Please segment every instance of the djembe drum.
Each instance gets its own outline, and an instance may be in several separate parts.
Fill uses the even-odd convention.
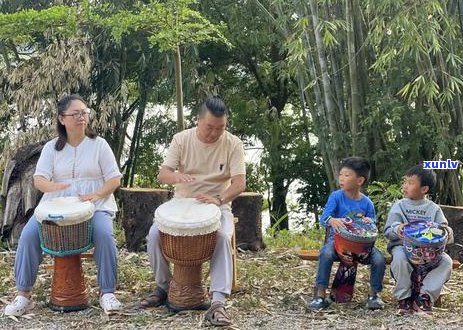
[[[410,276],[412,284],[411,289],[411,297],[415,299],[420,296],[424,279],[430,271],[437,267],[442,258],[448,236],[447,232],[440,224],[430,221],[414,221],[406,224],[403,228],[403,243],[404,251],[409,261],[413,265],[413,270]]]
[[[444,230],[440,224],[429,221],[414,221],[405,225],[403,229],[403,244],[405,253],[411,263],[415,266],[430,266],[437,265],[440,261],[446,245],[448,235],[446,230]]]
[[[201,203],[192,198],[175,198],[157,207],[154,220],[159,230],[160,234],[162,252],[166,259],[174,264],[173,278],[170,284],[167,306],[170,310],[177,311],[195,309],[207,309],[206,299],[207,295],[202,285],[202,264],[212,258],[217,238],[217,231],[220,227],[221,211],[216,205]]]
[[[363,263],[367,261],[376,240],[378,233],[377,226],[373,223],[365,221],[362,214],[353,214],[343,219],[346,229],[341,229],[334,237],[334,244],[335,250],[340,259],[340,263],[333,282],[331,290],[331,296],[334,301],[341,303],[348,302],[352,300],[357,271],[357,266],[358,262]]]
[[[88,295],[83,273],[80,254],[92,247],[92,224],[91,220],[94,214],[95,206],[89,201],[83,202],[77,197],[60,197],[41,202],[36,208],[34,213],[39,223],[39,234],[41,247],[44,252],[54,257],[54,269],[49,306],[52,310],[66,312],[81,310],[88,307]]]
[[[371,251],[377,238],[378,232],[376,225],[374,223],[364,222],[362,218],[353,216],[344,218],[345,229],[341,229],[340,232],[335,234],[334,239],[334,243],[335,249],[340,258],[344,263],[348,264],[352,263],[353,258],[358,258],[367,257]]]

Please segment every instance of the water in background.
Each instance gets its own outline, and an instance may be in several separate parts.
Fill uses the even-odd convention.
[[[305,209],[305,205],[303,208],[298,202],[299,197],[300,199],[300,195],[296,192],[301,183],[296,181],[290,185],[286,199],[288,207],[289,213],[289,231],[299,232],[308,227],[312,227],[315,223],[315,217],[313,213],[306,214]],[[267,209],[262,211],[262,234],[265,235],[270,226],[270,216],[269,209]]]
[[[313,213],[306,214],[305,209],[297,202],[301,195],[296,191],[302,185],[300,181],[296,180],[290,185],[286,199],[289,212],[289,231],[300,231],[308,227],[312,227],[315,221],[315,217]],[[248,139],[249,146],[245,148],[245,161],[248,163],[259,163],[262,155],[263,146],[258,139]],[[269,210],[267,209],[262,212],[262,234],[266,235],[267,230],[270,226],[270,217]],[[267,196],[263,197],[267,199]]]

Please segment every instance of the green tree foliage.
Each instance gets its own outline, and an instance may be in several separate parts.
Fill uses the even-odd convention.
[[[246,146],[262,146],[261,163],[249,166],[249,187],[258,191],[268,190],[270,209],[274,225],[281,221],[275,229],[288,227],[287,192],[295,182],[302,182],[300,202],[308,212],[319,213],[329,191],[335,189],[339,162],[344,156],[357,155],[366,157],[372,163],[372,181],[397,183],[407,168],[423,160],[463,159],[463,125],[462,94],[463,6],[461,1],[320,0],[178,1],[73,1],[15,0],[0,3],[0,141],[3,154],[21,144],[51,136],[56,99],[64,92],[81,92],[95,110],[92,123],[107,138],[124,168],[126,185],[156,185],[154,167],[158,167],[162,151],[173,132],[170,117],[151,111],[153,104],[177,105],[183,115],[183,101],[193,115],[185,120],[193,125],[195,111],[206,95],[217,94],[223,97],[232,111],[229,130],[246,141]],[[436,198],[439,203],[458,205],[463,204],[461,171],[439,171]],[[381,217],[386,213],[387,200],[396,196],[397,186],[372,184],[371,192]]]
[[[372,66],[374,73],[380,74],[389,94],[395,96],[403,105],[386,114],[386,120],[393,120],[390,131],[383,132],[389,136],[385,141],[399,147],[396,160],[408,166],[423,160],[458,159],[463,158],[462,147],[463,118],[461,95],[463,85],[461,65],[462,38],[460,16],[456,1],[445,2],[434,0],[427,0],[412,3],[401,1],[393,2],[383,1],[372,3],[364,10],[369,17],[375,17],[369,23],[371,44],[377,56]],[[461,178],[459,171],[439,171],[439,186],[437,197],[441,203],[460,205],[463,201]],[[402,10],[406,4],[408,9]]]
[[[144,121],[142,132],[143,138],[138,149],[137,162],[138,162],[134,185],[142,187],[155,187],[160,185],[157,179],[157,176],[164,157],[165,152],[172,138],[176,131],[176,123],[170,117],[167,111],[160,109]]]
[[[390,209],[394,202],[395,202],[402,197],[402,190],[400,184],[383,182],[378,181],[374,181],[368,185],[367,191],[369,197],[373,202],[375,206],[377,219],[377,224],[380,231],[382,231],[387,220],[387,216]]]
[[[17,12],[5,14],[0,12],[0,40],[6,40],[21,44],[33,41],[35,37],[44,34],[52,34],[56,36],[70,37],[76,34],[77,30],[77,13],[76,8],[61,6],[56,6],[43,10],[25,9]]]
[[[62,93],[78,92],[88,99],[91,106],[97,110],[93,117],[93,125],[109,141],[115,152],[118,161],[128,156],[131,167],[125,180],[126,184],[132,184],[136,169],[137,149],[140,143],[145,112],[149,102],[166,103],[172,96],[165,93],[165,87],[172,79],[166,58],[161,52],[171,48],[182,43],[192,44],[206,40],[224,40],[217,28],[204,19],[192,7],[195,1],[148,1],[144,2],[128,1],[119,2],[103,1],[96,4],[89,1],[69,2],[68,6],[54,6],[52,2],[39,9],[21,8],[22,5],[34,7],[32,3],[25,2],[17,6],[21,10],[0,14],[0,48],[5,65],[2,75],[4,81],[2,85],[12,116],[13,130],[18,127],[25,137],[13,143],[16,147],[32,139],[46,139],[52,135],[55,102]],[[127,151],[124,141],[128,125],[132,117],[136,117],[132,142]],[[28,128],[35,126],[35,120],[39,121],[40,134]],[[60,57],[56,55],[55,49],[61,49]]]

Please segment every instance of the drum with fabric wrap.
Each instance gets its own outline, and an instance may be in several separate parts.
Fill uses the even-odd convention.
[[[92,219],[95,209],[94,203],[80,201],[78,197],[58,197],[50,200],[40,202],[34,213],[39,225],[40,244],[44,252],[54,257],[54,270],[49,307],[53,310],[69,312],[88,308],[88,295],[83,274],[80,254],[93,246],[92,239]]]
[[[362,215],[352,215],[343,219],[346,228],[341,229],[334,237],[334,243],[335,249],[341,259],[347,264],[352,263],[353,254],[360,258],[366,258],[370,253],[376,240],[378,233],[376,225],[371,222],[364,221]]]
[[[403,229],[403,244],[405,253],[412,264],[416,266],[431,265],[435,265],[440,262],[444,251],[448,236],[447,231],[438,223],[430,221],[414,221],[405,225]]]
[[[175,198],[157,207],[154,221],[160,233],[162,252],[166,259],[174,264],[173,278],[170,285],[168,296],[168,308],[174,311],[193,309],[207,309],[206,299],[207,295],[202,285],[202,264],[212,257],[217,239],[217,232],[220,227],[220,221],[221,213],[219,208],[213,204],[201,203],[192,198]]]

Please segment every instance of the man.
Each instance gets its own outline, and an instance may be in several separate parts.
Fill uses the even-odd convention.
[[[196,198],[199,202],[215,204],[219,206],[221,211],[221,227],[218,232],[217,241],[210,265],[212,303],[205,317],[214,325],[231,325],[231,320],[225,309],[226,296],[231,293],[232,279],[232,261],[231,238],[234,227],[230,204],[235,197],[245,190],[245,169],[243,143],[239,138],[226,131],[228,111],[223,101],[217,97],[210,97],[202,105],[198,114],[196,127],[182,131],[174,136],[159,174],[158,178],[162,183],[175,185],[175,197]],[[153,224],[148,235],[148,253],[158,287],[146,298],[140,304],[145,307],[156,307],[165,304],[172,276],[167,262],[162,254],[158,228]]]

